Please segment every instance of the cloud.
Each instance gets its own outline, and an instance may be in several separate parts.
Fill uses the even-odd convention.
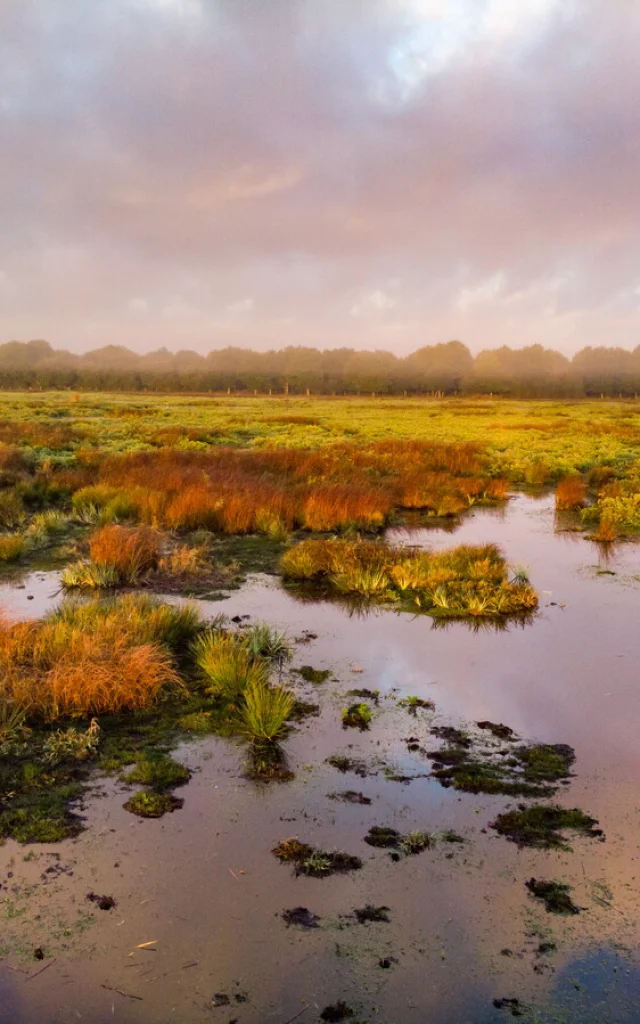
[[[639,172],[640,8],[619,0],[533,0],[515,5],[509,0],[309,0],[113,0],[105,5],[79,0],[5,0],[0,7],[0,244],[7,281],[0,294],[3,331],[7,337],[42,337],[75,350],[113,340],[146,350],[158,346],[208,348],[227,343],[230,313],[235,344],[389,345],[399,352],[458,336],[473,348],[538,341],[572,350],[585,343],[637,344],[640,316],[634,294],[640,250]],[[231,314],[247,295],[260,311],[260,318]]]

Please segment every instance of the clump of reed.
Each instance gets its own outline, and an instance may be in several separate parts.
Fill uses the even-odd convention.
[[[587,493],[587,486],[580,476],[576,475],[569,475],[560,479],[557,485],[555,499],[556,510],[574,510],[583,507],[586,501]]]
[[[398,602],[441,618],[479,617],[492,618],[525,614],[537,608],[537,595],[523,570],[511,575],[501,551],[494,545],[474,546],[462,545],[440,553],[415,549],[392,547],[381,542],[337,540],[308,540],[300,543],[285,553],[279,566],[285,579],[318,582],[332,592],[382,602]]]
[[[156,531],[148,527],[128,527],[110,524],[99,529],[92,537],[89,544],[90,560],[73,563],[65,568],[62,575],[62,584],[66,589],[81,588],[95,589],[137,584],[143,576],[158,567],[162,540]]]
[[[184,577],[195,577],[203,575],[206,571],[210,558],[208,544],[191,545],[187,544],[178,544],[159,558],[157,564],[157,569],[162,573],[177,579]]]
[[[11,563],[19,560],[26,551],[28,546],[25,536],[19,533],[13,533],[0,535],[0,562],[7,563]]]
[[[156,531],[147,527],[129,527],[112,524],[104,526],[93,535],[89,544],[91,561],[96,565],[114,568],[122,580],[131,583],[135,582],[145,573],[157,567],[160,554],[160,537]]]
[[[245,690],[243,697],[242,720],[242,729],[255,743],[273,742],[282,736],[286,730],[286,724],[293,712],[296,703],[294,693],[281,685],[272,686],[262,683],[252,682]]]
[[[290,657],[290,652],[284,638],[266,626],[257,626],[246,635],[228,633],[220,629],[210,629],[195,640],[192,649],[193,658],[209,692],[227,705],[238,729],[256,743],[273,742],[282,736],[295,706],[295,694],[281,685],[270,685],[270,662]]]
[[[38,622],[12,622],[0,620],[0,702],[23,708],[30,717],[52,722],[61,717],[82,717],[150,708],[166,688],[184,686],[178,674],[174,655],[184,647],[201,625],[193,608],[174,608],[149,599],[142,600],[129,597],[113,602],[63,603],[60,609]]]
[[[208,631],[195,640],[192,650],[193,658],[210,692],[225,701],[234,704],[241,698],[245,690],[251,685],[267,685],[269,674],[268,665],[266,661],[252,655],[239,638],[234,635],[216,631]]]
[[[26,513],[22,499],[19,493],[13,489],[0,490],[0,527],[7,529],[14,529],[23,523],[26,517]]]

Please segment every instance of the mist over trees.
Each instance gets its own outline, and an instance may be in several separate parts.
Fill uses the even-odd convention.
[[[263,353],[241,348],[228,347],[203,355],[187,349],[173,353],[164,348],[141,356],[120,345],[111,345],[80,355],[54,349],[43,339],[26,342],[11,341],[0,345],[0,389],[53,389],[179,392],[244,392],[304,394],[421,394],[437,392],[448,394],[488,394],[530,397],[632,396],[640,392],[640,345],[631,351],[618,347],[586,347],[571,359],[539,344],[516,350],[506,346],[484,350],[474,357],[463,343],[454,341],[424,347],[403,358],[386,351],[356,351],[346,348],[322,350],[298,346]]]

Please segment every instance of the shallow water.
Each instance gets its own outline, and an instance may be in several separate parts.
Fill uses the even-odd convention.
[[[219,1022],[317,1021],[324,1006],[344,999],[358,1010],[355,1020],[403,1024],[486,1024],[511,1019],[508,1010],[493,1008],[493,999],[516,998],[527,1007],[524,1020],[631,1023],[638,1020],[638,791],[640,764],[637,672],[640,546],[621,546],[608,558],[581,535],[555,533],[552,500],[516,496],[503,512],[474,511],[453,535],[433,529],[388,538],[442,548],[453,543],[497,541],[513,564],[524,564],[541,594],[541,611],[531,625],[474,633],[461,623],[435,629],[431,619],[386,611],[351,616],[336,604],[300,602],[271,579],[258,577],[223,603],[201,603],[208,613],[247,614],[286,629],[292,638],[312,630],[319,638],[297,647],[295,663],[330,668],[336,677],[319,687],[295,685],[304,697],[321,703],[321,714],[304,722],[285,744],[297,778],[288,784],[256,785],[243,777],[244,753],[241,745],[214,737],[186,743],[174,755],[194,770],[181,810],[158,821],[136,820],[121,807],[131,790],[112,780],[98,783],[85,808],[88,830],[78,838],[52,847],[21,848],[10,842],[0,850],[0,1022]],[[509,798],[460,794],[427,777],[431,762],[408,752],[402,739],[413,734],[432,747],[430,724],[463,724],[486,718],[509,724],[525,740],[571,744],[576,750],[575,776],[560,801],[598,817],[607,842],[576,839],[571,852],[520,851],[487,827]],[[363,870],[325,879],[297,877],[269,853],[278,841],[293,835],[325,849],[339,848],[363,857]],[[458,831],[468,840],[463,847],[442,844],[398,863],[362,841],[371,825]],[[532,876],[569,882],[584,913],[567,919],[548,914],[527,893],[523,883]],[[0,586],[0,603],[16,615],[39,614],[56,599],[57,578],[29,577],[25,591]],[[341,729],[340,711],[352,686],[381,690],[381,703],[369,733]],[[366,778],[341,774],[324,761],[335,752],[363,757],[378,772]],[[319,929],[286,928],[280,912],[302,905],[321,916]],[[368,903],[389,906],[390,923],[359,925],[348,914]],[[411,693],[436,701],[436,715],[409,716],[394,698]],[[373,801],[365,807],[328,800],[329,792],[358,789]],[[89,891],[112,894],[119,905],[106,913],[85,900]],[[406,784],[387,779],[383,765],[414,778]],[[41,964],[28,957],[39,945],[52,957]],[[535,951],[547,939],[556,942],[556,951],[540,955]],[[215,993],[228,996],[229,1005],[212,1006]],[[385,957],[397,958],[387,970],[378,964]]]

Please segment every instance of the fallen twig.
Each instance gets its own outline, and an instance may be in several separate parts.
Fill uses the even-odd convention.
[[[125,998],[131,999],[132,1000],[143,1001],[143,997],[133,994],[127,993],[122,990],[121,989],[104,984],[100,985],[104,989],[115,992]]]
[[[292,1017],[287,1020],[284,1024],[292,1024],[292,1022],[296,1020],[305,1012],[309,1009],[308,1005],[304,1007],[297,1013]]]
[[[52,959],[39,970],[32,975],[25,979],[25,983],[29,982],[34,979],[40,975],[51,966],[55,961],[55,959]]]

